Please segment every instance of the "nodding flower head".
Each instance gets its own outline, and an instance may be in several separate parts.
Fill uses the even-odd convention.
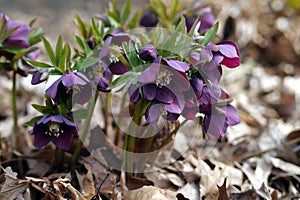
[[[60,148],[67,150],[70,149],[72,136],[78,134],[76,124],[69,119],[63,116],[59,115],[51,115],[47,114],[35,123],[33,128],[30,132],[34,137],[34,144],[36,147],[40,147],[44,146],[50,142],[52,141],[54,144]]]
[[[91,83],[85,75],[79,72],[73,72],[71,73],[65,73],[46,90],[46,94],[52,98],[55,103],[60,104],[61,104],[61,100],[66,101],[66,99],[73,98],[74,102],[82,105],[88,102],[92,96],[92,92],[93,92]]]

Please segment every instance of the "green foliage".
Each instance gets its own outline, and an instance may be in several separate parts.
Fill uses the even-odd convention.
[[[108,88],[109,89],[113,89],[123,85],[126,83],[131,82],[133,80],[135,80],[138,75],[138,73],[136,72],[130,71],[120,76],[112,82]]]
[[[205,46],[215,37],[218,30],[219,24],[219,22],[217,22],[212,28],[205,33],[204,38],[201,42],[201,45]]]
[[[32,61],[27,59],[26,62],[33,67],[51,69],[53,72],[62,74],[70,70],[71,66],[72,66],[71,59],[71,49],[69,44],[67,43],[63,44],[63,41],[61,36],[60,35],[56,43],[55,50],[55,52],[46,38],[42,37],[42,40],[44,47],[45,50],[50,62],[50,64],[45,63],[37,61]]]
[[[143,10],[139,10],[134,13],[132,17],[130,17],[131,15],[131,2],[130,0],[126,0],[121,10],[120,9],[117,4],[117,1],[115,0],[111,0],[109,3],[109,8],[106,9],[106,12],[110,25],[111,26],[115,28],[119,28],[122,30],[128,30],[128,28],[131,29],[137,27],[139,21],[143,14]]]

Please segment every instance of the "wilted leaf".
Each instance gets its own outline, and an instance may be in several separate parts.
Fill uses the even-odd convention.
[[[125,193],[125,199],[128,200],[176,200],[176,192],[164,189],[160,189],[156,187],[152,186],[145,186],[136,190],[130,190]]]

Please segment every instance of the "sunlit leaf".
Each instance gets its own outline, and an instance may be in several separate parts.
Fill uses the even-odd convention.
[[[107,90],[113,89],[122,85],[133,79],[137,76],[137,73],[132,71],[128,71],[130,72],[127,72],[116,79],[111,83],[107,89],[109,89]]]
[[[130,0],[127,0],[123,6],[120,16],[120,22],[124,24],[127,20],[130,15],[131,9],[131,4]]]
[[[214,26],[205,33],[204,38],[201,42],[202,43],[200,44],[205,46],[215,37],[218,30],[219,24],[219,22],[217,22]]]

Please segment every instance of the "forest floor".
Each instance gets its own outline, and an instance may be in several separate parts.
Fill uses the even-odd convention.
[[[237,107],[241,120],[240,124],[230,128],[222,140],[210,141],[203,139],[201,134],[191,133],[191,126],[179,132],[168,149],[161,153],[153,168],[146,173],[147,181],[133,180],[130,185],[124,183],[124,174],[111,169],[101,148],[94,148],[80,160],[80,168],[71,172],[47,173],[52,155],[54,151],[52,144],[41,150],[33,148],[32,139],[26,128],[22,127],[20,131],[23,135],[23,153],[11,150],[9,138],[12,122],[10,102],[10,84],[1,84],[10,81],[4,76],[0,77],[0,109],[0,133],[1,138],[0,159],[1,165],[0,182],[1,188],[0,199],[16,197],[26,199],[36,198],[55,199],[55,198],[84,199],[134,199],[188,199],[192,200],[205,199],[287,199],[300,199],[300,33],[300,6],[286,0],[244,1],[216,0],[212,3],[217,17],[221,25],[219,36],[237,41],[241,51],[241,66],[235,69],[225,70],[222,84],[234,99],[233,104]],[[59,4],[32,0],[25,4],[17,1],[13,4],[0,0],[0,11],[9,13],[12,18],[18,18],[29,22],[33,17],[38,19],[37,25],[45,28],[46,36],[54,42],[61,33],[66,40],[72,41],[72,20],[76,12],[86,18],[102,12],[107,2],[91,1],[68,1]],[[43,94],[44,88],[31,87],[29,78],[19,82],[19,95],[18,99],[20,124],[27,121],[36,114],[30,105],[41,100],[36,94]],[[65,162],[70,161],[72,153],[65,155]],[[24,168],[16,170],[20,159]],[[149,186],[139,187],[144,184]]]

